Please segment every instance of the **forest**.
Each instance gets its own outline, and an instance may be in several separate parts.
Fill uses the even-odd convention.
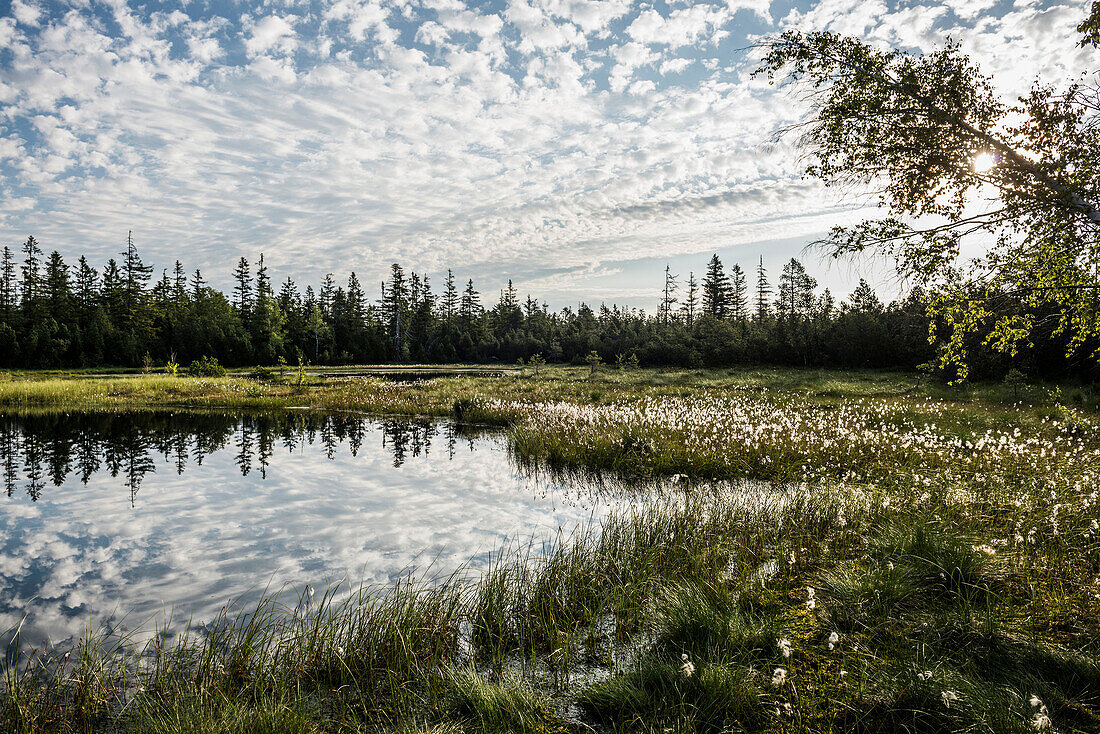
[[[342,284],[330,273],[318,286],[301,288],[289,277],[275,284],[262,255],[254,264],[241,256],[234,271],[235,286],[228,295],[208,285],[199,270],[188,272],[179,261],[156,277],[153,266],[144,263],[130,235],[120,256],[98,269],[82,256],[70,266],[56,250],[47,255],[32,235],[17,252],[5,246],[0,263],[0,366],[11,368],[161,367],[211,358],[228,367],[277,364],[442,363],[592,362],[659,366],[712,367],[743,365],[911,369],[935,363],[936,345],[929,340],[929,293],[916,287],[901,299],[885,305],[864,280],[843,300],[822,289],[797,258],[787,262],[773,282],[761,259],[748,272],[737,263],[727,267],[715,253],[700,272],[681,277],[665,267],[663,282],[655,283],[655,312],[601,303],[554,311],[531,295],[520,296],[510,280],[492,303],[485,302],[470,278],[463,283],[450,270],[438,291],[426,277],[396,264],[373,300],[353,271]],[[1096,363],[1083,357],[1067,358],[1066,342],[1057,335],[1058,309],[1052,304],[1048,318],[1038,320],[1026,348],[1011,357],[994,351],[974,337],[971,377],[998,378],[1013,368],[1033,377],[1091,377]],[[1007,295],[996,303],[1000,314],[1024,307]]]

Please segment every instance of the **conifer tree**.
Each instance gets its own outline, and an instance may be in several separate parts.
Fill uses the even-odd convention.
[[[177,308],[184,306],[188,302],[187,285],[187,277],[182,264],[178,259],[174,264],[172,295],[171,299]]]
[[[814,302],[813,290],[816,286],[816,280],[808,275],[803,265],[796,259],[792,258],[789,262],[785,264],[780,277],[778,293],[776,304],[776,314],[781,318],[788,319],[807,317],[812,310]]]
[[[745,273],[738,264],[734,264],[730,271],[730,304],[729,313],[731,318],[744,322],[748,316],[748,300],[747,279]]]
[[[480,314],[481,309],[478,291],[475,290],[472,279],[468,279],[467,284],[462,296],[460,308],[460,315],[464,323],[469,327],[474,321]]]
[[[689,272],[689,277],[687,287],[687,294],[681,307],[681,311],[685,322],[689,327],[694,325],[695,320],[699,305],[698,290],[698,283],[694,276],[693,272]]]
[[[763,322],[769,314],[769,302],[772,291],[769,283],[767,279],[767,272],[763,265],[762,255],[758,263],[755,304],[755,314],[757,322]]]
[[[449,321],[453,319],[457,313],[459,297],[455,285],[455,280],[452,271],[448,269],[444,287],[444,291],[442,300],[443,312],[443,317]]]
[[[239,260],[233,275],[236,282],[234,290],[234,307],[243,324],[248,325],[251,316],[253,293],[253,286],[249,263],[243,255]]]
[[[15,313],[18,304],[16,271],[14,255],[9,247],[5,246],[0,261],[0,311],[5,321],[10,321]]]
[[[201,299],[205,285],[205,281],[199,269],[196,269],[191,279],[191,287],[192,299],[197,301]]]
[[[130,230],[127,240],[127,246],[121,270],[123,295],[124,321],[131,336],[147,332],[151,326],[152,316],[148,308],[145,286],[151,278],[153,267],[144,264],[139,255]]]
[[[710,260],[702,283],[703,297],[703,309],[705,313],[716,318],[722,319],[729,316],[732,297],[729,278],[725,273],[720,259],[715,252]]]
[[[662,293],[662,299],[658,309],[660,321],[664,324],[668,324],[672,317],[672,308],[678,299],[675,297],[678,287],[677,279],[678,275],[672,274],[670,266],[666,264],[664,282]]]
[[[33,236],[29,236],[23,245],[24,261],[22,268],[22,277],[21,288],[22,306],[25,312],[33,312],[41,290],[41,275],[40,271],[42,250]]]
[[[115,323],[120,323],[125,317],[125,290],[122,276],[116,261],[111,257],[104,268],[102,280],[102,299],[108,315]]]
[[[849,297],[849,301],[845,306],[845,310],[853,312],[858,312],[881,313],[884,309],[883,305],[869,284],[861,277],[856,288]]]
[[[59,322],[66,322],[70,320],[71,316],[72,296],[69,279],[69,269],[58,252],[54,250],[50,255],[46,266],[45,289],[45,298],[48,303],[50,315]]]
[[[98,272],[90,266],[85,256],[81,256],[78,261],[76,276],[76,291],[75,296],[78,307],[82,314],[87,314],[94,308],[98,300]]]

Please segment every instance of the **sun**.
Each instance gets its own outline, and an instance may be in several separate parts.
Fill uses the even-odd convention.
[[[973,170],[978,173],[983,173],[992,169],[997,163],[996,158],[991,152],[981,152],[974,156],[972,163]]]

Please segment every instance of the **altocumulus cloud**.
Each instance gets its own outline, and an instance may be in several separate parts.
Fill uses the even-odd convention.
[[[781,237],[810,237],[860,214],[855,203],[836,200],[800,178],[796,151],[772,141],[772,131],[804,114],[797,101],[751,77],[753,40],[791,26],[855,33],[883,45],[929,50],[954,37],[996,77],[1007,97],[1021,92],[1037,75],[1060,82],[1085,67],[1085,52],[1075,49],[1073,28],[1084,11],[1080,3],[974,0],[912,3],[835,0],[798,4],[762,0],[631,2],[619,0],[519,0],[467,3],[456,0],[371,0],[160,3],[14,0],[0,22],[0,239],[12,247],[32,232],[49,248],[102,260],[117,253],[128,229],[136,229],[145,258],[164,266],[177,256],[224,284],[231,259],[264,253],[275,268],[306,280],[354,269],[370,283],[395,259],[432,273],[453,265],[472,277],[519,268],[532,279],[571,268],[578,273],[632,259],[698,252]],[[545,297],[573,295],[569,284],[555,277],[558,290]]]

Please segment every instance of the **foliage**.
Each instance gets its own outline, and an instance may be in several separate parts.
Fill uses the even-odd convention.
[[[756,73],[802,88],[812,109],[809,119],[798,127],[811,158],[806,172],[830,185],[851,185],[876,192],[889,215],[850,227],[836,227],[822,243],[836,256],[877,248],[895,258],[903,274],[935,292],[929,305],[933,338],[940,341],[940,364],[955,370],[958,382],[967,378],[976,339],[998,351],[1012,356],[1049,330],[1064,339],[1067,353],[1097,356],[1100,322],[1097,318],[1100,287],[1100,202],[1096,197],[1100,175],[1099,89],[1075,82],[1060,92],[1038,84],[1014,106],[999,101],[992,82],[953,44],[924,55],[881,49],[860,40],[831,33],[788,31],[764,44],[765,55]],[[963,271],[956,264],[963,239],[980,233],[994,242],[983,257]],[[972,203],[983,196],[991,202],[981,213],[974,213]],[[1082,32],[1095,33],[1095,23],[1082,25]]]
[[[192,362],[189,367],[189,373],[194,376],[201,377],[224,377],[226,374],[226,369],[220,365],[216,357],[204,356]]]

